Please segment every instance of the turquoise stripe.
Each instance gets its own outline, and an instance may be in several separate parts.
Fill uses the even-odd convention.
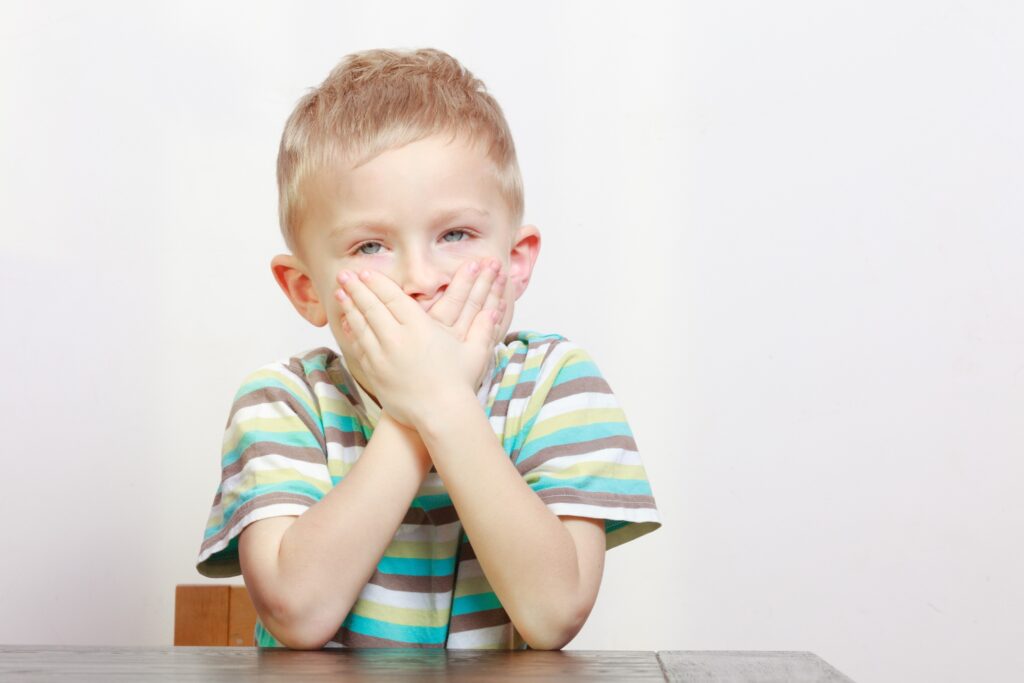
[[[315,449],[322,452],[319,442],[309,431],[275,432],[256,430],[245,430],[235,447],[222,455],[222,468],[226,468],[235,462],[248,447],[258,442],[269,442],[281,445]],[[245,426],[243,422],[239,427],[244,430]]]
[[[265,494],[285,492],[298,494],[310,498],[312,503],[319,501],[323,496],[320,490],[310,483],[299,480],[288,480],[265,485],[255,486],[243,492],[229,507],[224,510],[222,525],[228,523],[239,507],[247,502]]]
[[[609,493],[627,495],[651,495],[651,489],[648,480],[623,479],[592,476],[585,476],[559,479],[541,475],[538,479],[529,483],[530,488],[536,491],[553,488],[570,488],[582,491],[600,493]]]
[[[312,372],[317,370],[326,371],[326,363],[327,353],[321,353],[307,359],[300,359],[300,363],[303,367],[304,373],[307,379]]]
[[[254,639],[256,647],[284,647],[265,627],[259,619],[257,619],[254,630]]]
[[[557,445],[582,443],[612,436],[633,436],[628,424],[624,421],[615,422],[596,422],[579,426],[560,429],[544,437],[529,439],[523,447],[517,459],[517,464],[533,455],[544,448]]]
[[[456,557],[434,559],[430,558],[395,558],[384,555],[378,563],[377,568],[381,573],[412,576],[444,576],[451,575],[454,570]]]
[[[517,433],[508,436],[503,439],[503,446],[506,452],[511,456],[517,449],[521,448],[532,428],[539,416],[539,410],[523,425]]]
[[[324,427],[332,427],[346,433],[359,433],[362,431],[360,422],[352,416],[342,415],[329,411],[324,411]]]
[[[581,360],[573,363],[562,366],[557,375],[552,386],[557,386],[563,383],[576,379],[584,377],[601,377],[600,373],[597,367],[593,362]]]
[[[450,506],[452,503],[449,495],[445,494],[439,494],[435,495],[431,495],[417,496],[414,500],[413,507],[417,507],[427,511],[431,511]]]
[[[496,595],[492,592],[482,593],[483,594],[468,595],[455,598],[453,602],[452,612],[452,616],[454,616],[501,608],[502,606]]]
[[[448,629],[448,625],[437,627],[401,625],[366,617],[350,612],[342,624],[352,631],[365,635],[407,643],[426,644],[444,644]]]

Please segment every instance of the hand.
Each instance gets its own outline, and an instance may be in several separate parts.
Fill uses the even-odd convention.
[[[342,325],[343,332],[352,340],[356,359],[369,380],[384,410],[400,423],[418,429],[429,418],[432,406],[444,404],[443,397],[464,392],[475,394],[476,385],[493,351],[493,341],[500,318],[495,308],[474,311],[466,305],[451,328],[434,319],[395,283],[378,271],[364,270],[358,274],[343,270],[338,279],[342,287],[336,294],[346,318]]]
[[[455,330],[456,324],[471,320],[480,309],[498,309],[499,320],[503,319],[507,306],[504,296],[504,290],[508,275],[501,272],[501,263],[496,259],[491,258],[480,261],[472,260],[467,262],[460,267],[442,296],[428,311],[431,317],[454,330],[460,340],[465,340],[465,330]],[[503,341],[504,333],[502,326],[497,325],[493,342],[496,346]]]

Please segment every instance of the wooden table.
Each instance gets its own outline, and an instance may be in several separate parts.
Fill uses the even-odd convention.
[[[0,681],[250,681],[312,681],[412,679],[495,681],[521,679],[568,681],[612,680],[617,681],[745,682],[770,683],[850,682],[848,678],[810,652],[671,651],[510,651],[422,649],[331,649],[312,651],[243,647],[183,647],[35,646],[0,645]]]

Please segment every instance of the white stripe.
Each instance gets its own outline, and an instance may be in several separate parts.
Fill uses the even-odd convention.
[[[250,459],[238,473],[224,480],[221,488],[222,492],[232,492],[241,486],[242,481],[250,476],[255,472],[270,472],[288,469],[293,469],[301,474],[317,480],[331,486],[332,481],[326,463],[312,463],[305,461],[297,460],[281,454],[272,453]]]
[[[459,563],[457,579],[460,581],[465,578],[476,578],[484,575],[481,565],[477,559],[465,559]]]
[[[360,593],[359,598],[376,603],[393,607],[421,610],[442,610],[447,611],[451,605],[451,592],[439,593],[424,593],[412,591],[399,591],[368,583]]]
[[[562,456],[550,459],[535,468],[530,472],[559,472],[573,466],[583,463],[600,462],[634,466],[642,466],[642,462],[638,452],[616,448],[608,448],[582,454]]]
[[[556,345],[547,358],[538,370],[536,381],[538,386],[545,384],[553,372],[560,370],[563,365],[565,356],[570,353],[579,351],[580,349],[576,343],[569,341],[558,341],[552,340],[537,350],[537,354],[542,354],[547,353],[552,344]]]
[[[562,515],[586,517],[595,519],[618,520],[633,522],[662,522],[657,510],[648,507],[640,508],[628,508],[612,506],[606,506],[599,504],[587,504],[564,502],[546,502],[547,507],[557,516]]]
[[[410,524],[401,524],[392,540],[399,541],[427,542],[432,540],[439,544],[451,543],[458,539],[462,530],[461,523],[457,520],[447,524],[437,526]]]
[[[512,624],[505,624],[449,634],[447,645],[447,649],[459,649],[504,647],[512,647]]]
[[[278,375],[285,379],[291,380],[291,383],[297,385],[302,393],[301,397],[308,405],[314,405],[313,395],[307,382],[306,376],[296,374],[287,366],[291,358],[279,360],[273,363],[267,364],[257,369],[254,374],[262,372],[267,372]],[[289,388],[289,393],[292,393]]]
[[[543,405],[538,416],[538,425],[541,421],[576,411],[594,408],[601,409],[620,409],[621,406],[614,395],[598,392],[580,392],[556,399]]]
[[[250,523],[264,519],[281,516],[301,516],[309,507],[294,503],[279,503],[264,506],[253,510],[236,523],[222,539],[202,552],[197,559],[197,564],[204,561],[212,555],[226,548],[230,541],[244,529]]]
[[[231,441],[237,441],[238,432],[245,432],[244,423],[256,419],[276,419],[289,418],[301,420],[287,403],[283,401],[272,401],[246,406],[236,410],[225,430],[222,442],[222,446]]]

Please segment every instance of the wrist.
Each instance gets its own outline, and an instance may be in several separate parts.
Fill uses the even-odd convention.
[[[422,439],[416,429],[408,426],[397,420],[384,409],[380,415],[374,434],[381,431],[394,433],[407,448],[406,450],[423,466],[424,470],[428,470],[432,464],[428,451]]]
[[[429,401],[424,402],[421,409],[416,411],[413,427],[422,441],[426,443],[442,435],[447,431],[461,423],[468,411],[483,411],[476,394],[467,387],[463,388],[454,388],[433,394]]]

